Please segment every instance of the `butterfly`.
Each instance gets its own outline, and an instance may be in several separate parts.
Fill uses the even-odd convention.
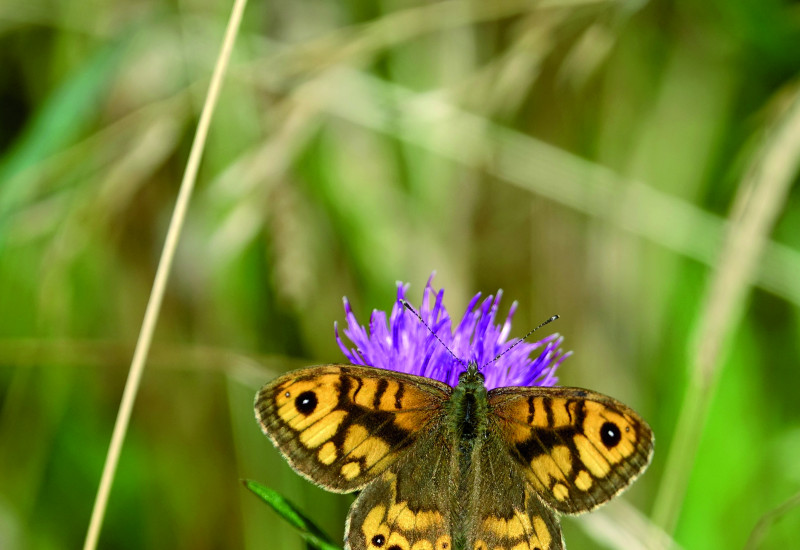
[[[345,529],[346,550],[553,550],[565,548],[557,513],[578,514],[593,509],[625,489],[650,464],[655,442],[650,426],[634,411],[611,397],[583,389],[566,387],[501,387],[487,390],[478,365],[469,363],[455,388],[433,379],[365,366],[323,365],[290,372],[265,385],[256,395],[255,412],[262,429],[298,473],[326,490],[342,493],[361,491],[349,512]]]

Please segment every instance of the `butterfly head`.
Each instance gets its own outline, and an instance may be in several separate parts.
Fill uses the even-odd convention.
[[[467,365],[467,369],[459,374],[459,385],[484,385],[485,380],[485,376],[480,372],[480,368],[475,361],[470,361]]]

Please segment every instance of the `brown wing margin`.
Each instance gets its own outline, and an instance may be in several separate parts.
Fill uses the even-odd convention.
[[[522,468],[527,479],[548,505],[563,513],[580,513],[590,510],[607,501],[627,487],[648,465],[653,454],[654,440],[652,430],[636,412],[611,397],[579,388],[496,388],[488,393],[492,427],[506,443],[511,454]]]
[[[255,405],[256,417],[265,433],[286,457],[292,467],[306,478],[332,491],[347,492],[358,490],[381,473],[396,460],[401,452],[414,442],[420,429],[441,419],[442,405],[452,391],[447,385],[420,377],[370,367],[337,365],[327,365],[304,369],[286,374],[267,384],[257,393]]]

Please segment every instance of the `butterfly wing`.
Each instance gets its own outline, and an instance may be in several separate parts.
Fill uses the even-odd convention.
[[[490,513],[481,517],[481,522],[474,534],[474,544],[468,547],[478,550],[563,550],[564,546],[559,523],[554,511],[546,506],[530,487],[523,483],[524,490],[519,498],[513,500],[509,499],[508,504],[513,507],[513,513],[509,516]]]
[[[492,431],[475,443],[470,456],[462,455],[461,441],[454,439],[449,417],[438,417],[418,437],[411,452],[403,456],[363,489],[348,515],[345,537],[346,550],[451,550],[458,549],[481,550],[564,550],[561,531],[555,512],[542,501],[510,454],[505,441]]]
[[[503,440],[490,433],[484,444],[472,454],[470,473],[465,481],[469,493],[468,504],[462,508],[464,516],[463,524],[467,526],[463,547],[478,550],[563,550],[564,546],[559,523],[554,511],[544,504],[510,455]]]
[[[627,487],[649,464],[654,447],[653,433],[645,421],[633,410],[611,397],[579,388],[511,387],[491,390],[488,396],[492,431],[504,441],[511,456],[521,468],[525,477],[546,504],[563,513],[580,513],[590,510],[607,501]]]
[[[454,454],[438,425],[420,437],[414,447],[413,453],[404,457],[365,488],[354,503],[349,514],[345,532],[345,550],[386,550],[391,549],[452,550],[454,546],[450,534],[452,499],[453,495],[450,484]]]
[[[256,416],[264,432],[287,458],[291,466],[303,476],[329,490],[337,492],[348,492],[360,489],[386,469],[417,439],[419,432],[441,416],[442,406],[452,391],[447,385],[425,378],[370,367],[327,365],[304,369],[286,374],[267,384],[257,393],[255,405]]]

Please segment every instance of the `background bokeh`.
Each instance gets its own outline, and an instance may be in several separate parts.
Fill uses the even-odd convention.
[[[347,295],[360,319],[392,305],[397,280],[408,282],[415,302],[432,270],[452,314],[460,315],[473,293],[504,290],[504,306],[520,302],[513,329],[517,337],[554,313],[562,316],[555,326],[574,353],[559,370],[561,382],[611,394],[640,411],[657,433],[656,455],[650,469],[621,500],[590,515],[563,521],[569,549],[664,547],[652,520],[680,488],[663,482],[669,453],[689,457],[677,471],[689,480],[674,534],[675,544],[688,549],[744,548],[794,548],[800,538],[800,393],[798,319],[800,300],[800,194],[767,192],[780,208],[762,244],[756,232],[729,232],[735,201],[747,201],[745,187],[779,178],[758,160],[790,149],[780,165],[794,179],[798,152],[780,136],[798,133],[799,5],[771,0],[371,1],[298,0],[249,3],[219,104],[111,497],[99,547],[118,549],[304,548],[301,538],[238,482],[255,478],[290,498],[337,540],[352,496],[326,494],[293,473],[261,433],[251,412],[255,390],[277,374],[299,366],[344,360],[333,339],[333,321],[343,322],[342,296]],[[127,371],[194,130],[231,5],[207,0],[164,2],[5,0],[0,9],[0,549],[78,549],[82,544]],[[705,393],[690,389],[713,301],[708,299],[714,280],[734,272],[738,237],[757,242],[757,270],[744,272],[739,304],[733,306]],[[687,396],[710,401],[681,424],[677,421]],[[695,456],[687,432],[701,435]]]

